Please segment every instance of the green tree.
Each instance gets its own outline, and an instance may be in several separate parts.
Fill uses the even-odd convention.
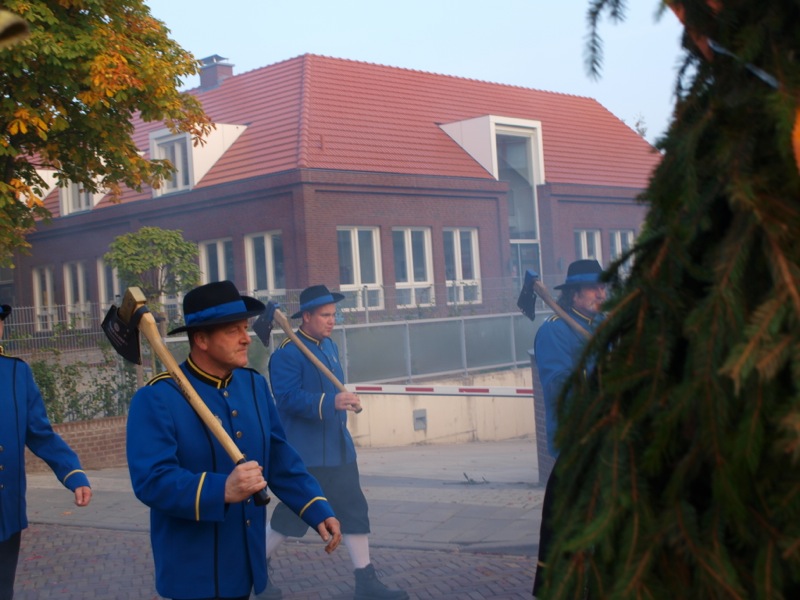
[[[157,304],[162,296],[182,293],[198,285],[200,278],[200,272],[197,260],[198,252],[197,245],[184,239],[181,230],[167,230],[156,227],[143,227],[139,231],[119,236],[109,245],[109,250],[103,257],[109,266],[116,268],[121,281],[130,286],[139,287],[147,298],[149,304]]]
[[[104,191],[118,199],[123,185],[140,191],[144,184],[156,187],[173,170],[168,161],[150,160],[141,156],[132,139],[134,116],[144,121],[163,121],[173,132],[190,132],[197,144],[212,126],[196,97],[178,90],[183,78],[197,73],[197,61],[169,37],[166,25],[152,17],[143,0],[6,0],[3,7],[21,16],[29,25],[30,37],[0,50],[0,265],[9,265],[13,250],[26,247],[25,234],[37,219],[50,216],[42,202],[47,186],[35,169],[52,169],[59,184],[73,182],[90,192]]]
[[[591,378],[574,374],[562,396],[562,413],[557,493],[563,498],[556,517],[556,539],[545,598],[582,598],[587,586],[593,598],[636,599],[800,599],[800,211],[800,179],[791,141],[800,91],[800,7],[793,0],[773,0],[768,2],[685,0],[675,7],[688,31],[684,38],[685,62],[677,87],[679,95],[671,128],[658,144],[664,155],[643,198],[650,205],[644,229],[632,253],[636,261],[627,281],[611,273],[614,289],[607,318],[591,342],[581,366],[597,362]],[[623,0],[593,0],[588,14],[595,30],[591,43],[597,49],[596,27],[601,14],[623,17]]]
[[[148,307],[156,316],[162,336],[166,335],[167,325],[167,318],[162,309],[160,301],[163,295],[172,295],[187,291],[196,286],[200,279],[200,271],[197,262],[198,250],[196,244],[184,240],[181,230],[167,230],[156,227],[143,227],[137,232],[118,236],[109,246],[109,251],[104,255],[104,259],[109,266],[116,268],[120,280],[128,286],[139,287],[147,299]],[[158,363],[154,354],[151,357],[153,373],[159,372]]]

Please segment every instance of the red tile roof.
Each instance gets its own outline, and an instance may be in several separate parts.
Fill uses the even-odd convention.
[[[246,124],[248,128],[198,184],[197,188],[299,168],[483,178],[492,176],[440,129],[439,125],[489,115],[541,121],[546,182],[643,188],[660,157],[652,146],[594,99],[582,97],[308,54],[225,79],[216,89],[195,91],[214,123]],[[148,151],[148,133],[163,127],[153,123],[137,123],[135,140],[141,149]],[[125,202],[151,196],[147,194],[128,193]]]

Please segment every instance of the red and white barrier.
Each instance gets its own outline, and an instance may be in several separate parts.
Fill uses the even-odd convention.
[[[465,396],[514,397],[533,397],[533,388],[500,387],[502,386],[489,387],[448,386],[402,385],[382,385],[352,384],[345,387],[349,390],[359,394],[414,395]]]

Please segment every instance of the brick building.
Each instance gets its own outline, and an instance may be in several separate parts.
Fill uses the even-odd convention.
[[[186,135],[171,135],[161,124],[136,122],[135,142],[147,156],[170,159],[178,171],[160,190],[126,191],[120,204],[110,204],[103,194],[89,195],[74,187],[52,190],[45,202],[55,218],[29,235],[33,253],[15,258],[13,303],[35,307],[39,329],[46,331],[58,320],[54,305],[110,304],[121,285],[101,259],[114,237],[148,226],[182,230],[185,238],[198,244],[204,281],[231,279],[246,293],[275,297],[320,281],[348,295],[343,307],[353,312],[428,308],[430,315],[463,305],[492,309],[491,286],[517,289],[519,274],[529,267],[542,273],[546,283],[561,281],[569,261],[592,256],[607,264],[631,243],[640,228],[645,208],[635,201],[660,157],[651,145],[593,99],[313,55],[305,55],[235,76],[227,60],[217,56],[205,59],[197,95],[217,127],[204,146],[193,147]]]

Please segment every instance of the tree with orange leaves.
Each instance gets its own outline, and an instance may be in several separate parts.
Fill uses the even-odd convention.
[[[658,143],[663,156],[642,199],[649,207],[643,230],[628,258],[635,260],[629,277],[623,278],[618,265],[610,269],[611,296],[606,319],[587,348],[584,361],[561,395],[568,408],[560,418],[557,496],[565,499],[555,514],[555,536],[543,599],[589,598],[771,600],[800,598],[800,225],[800,180],[792,143],[800,89],[800,6],[795,0],[670,0],[686,29],[684,55],[672,125]],[[597,26],[602,15],[624,20],[624,0],[593,0],[589,8],[591,67],[598,69],[602,58]],[[593,364],[591,379],[579,374]]]
[[[0,49],[0,265],[9,265],[15,249],[26,247],[25,234],[37,219],[49,216],[41,201],[47,189],[41,170],[51,170],[60,184],[75,183],[88,192],[103,191],[117,197],[123,185],[134,189],[156,184],[173,170],[170,164],[141,157],[132,141],[132,119],[137,112],[146,121],[163,121],[174,131],[189,132],[198,142],[211,126],[196,98],[178,90],[183,77],[197,73],[197,61],[168,36],[166,25],[152,17],[143,0],[6,0],[3,7],[27,21],[31,34],[24,40]]]

